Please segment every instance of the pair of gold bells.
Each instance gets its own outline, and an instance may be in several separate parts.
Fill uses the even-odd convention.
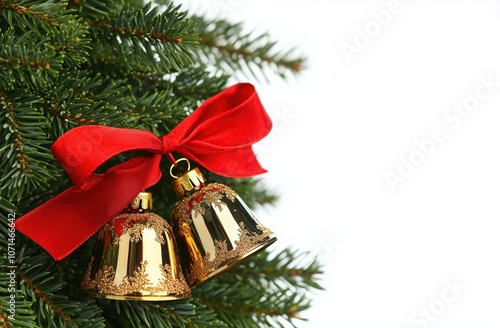
[[[153,205],[152,194],[148,192],[141,192],[128,207],[100,230],[92,258],[82,283],[82,289],[93,296],[109,299],[155,301],[173,300],[190,296],[192,287],[239,264],[244,260],[271,245],[276,239],[271,231],[260,223],[239,196],[228,186],[216,183],[205,184],[206,180],[197,168],[190,169],[188,160],[183,158],[177,161],[186,161],[188,165],[187,172],[176,177],[172,172],[173,165],[170,172],[174,178],[172,185],[177,195],[182,198],[177,203],[172,215],[172,226],[162,218],[150,211]]]

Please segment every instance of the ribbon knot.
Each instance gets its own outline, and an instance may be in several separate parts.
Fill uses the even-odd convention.
[[[101,227],[122,211],[140,192],[157,183],[161,177],[160,163],[162,156],[175,152],[198,163],[214,173],[230,177],[246,177],[266,172],[259,164],[251,146],[268,134],[271,129],[271,121],[264,109],[253,86],[247,83],[241,83],[233,86],[210,98],[166,135],[159,137],[148,131],[100,126],[85,126],[74,128],[63,135],[52,145],[51,150],[73,181],[75,185],[16,220],[16,228],[44,248],[57,260],[64,258],[94,234]],[[143,150],[150,153],[144,156],[138,156],[116,166],[101,174],[94,173],[96,169],[113,156],[129,150]]]
[[[163,136],[160,138],[162,142],[162,149],[161,153],[162,155],[166,155],[171,154],[171,149],[173,148],[170,144],[169,140],[165,137],[167,136]]]

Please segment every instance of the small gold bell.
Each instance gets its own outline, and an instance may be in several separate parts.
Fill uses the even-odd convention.
[[[181,262],[188,284],[193,286],[215,275],[235,266],[245,259],[266,248],[277,240],[271,231],[260,223],[240,197],[232,189],[225,185],[217,183],[205,184],[205,179],[197,167],[191,170],[187,159],[181,158],[177,162],[184,160],[188,162],[187,172],[179,176],[173,175],[171,167],[170,174],[175,178],[172,183],[174,189],[179,197],[184,196],[176,205],[172,215],[174,231],[177,237]]]
[[[149,211],[152,207],[152,195],[148,192],[141,192],[125,210],[100,230],[93,255],[82,284],[82,289],[91,295],[97,297],[120,300],[132,300],[159,301],[176,299],[190,296],[190,289],[184,277],[178,260],[176,242],[170,225],[161,217]]]

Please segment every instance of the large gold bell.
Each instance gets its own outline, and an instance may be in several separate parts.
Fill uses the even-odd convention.
[[[152,207],[152,193],[144,192],[139,194],[129,207],[102,228],[98,235],[95,250],[82,284],[82,289],[92,296],[111,299],[124,300],[162,301],[186,297],[190,295],[190,289],[184,277],[178,260],[176,242],[170,225],[161,217],[149,211]]]
[[[178,241],[180,259],[188,284],[193,286],[235,266],[247,258],[266,248],[277,240],[269,229],[260,223],[240,197],[232,189],[225,185],[217,183],[205,184],[205,179],[197,168],[190,170],[188,163],[188,171],[179,176],[170,173],[175,179],[172,184],[178,196],[184,196],[176,205],[172,215],[174,231]]]

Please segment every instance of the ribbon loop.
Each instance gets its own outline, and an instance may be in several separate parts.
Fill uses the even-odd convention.
[[[108,160],[117,155],[126,151],[135,150],[144,150],[156,154],[161,154],[162,146],[160,139],[150,132],[144,130],[126,129],[94,125],[75,127],[63,135],[52,145],[51,150],[68,174],[76,187],[82,187],[98,168]]]
[[[246,177],[266,172],[258,162],[251,145],[264,137],[271,129],[271,121],[264,109],[253,86],[247,83],[241,83],[233,86],[210,98],[166,135],[159,137],[148,131],[100,126],[85,126],[74,128],[63,135],[52,145],[51,150],[73,181],[74,186],[16,220],[16,228],[36,242],[46,250],[57,260],[64,258],[94,234],[101,227],[108,222],[128,205],[138,193],[155,184],[161,177],[160,163],[162,155],[167,155],[175,152],[196,162],[215,173],[230,177]],[[136,157],[113,167],[103,174],[94,173],[101,165],[114,156],[130,150],[142,150],[150,154]]]

